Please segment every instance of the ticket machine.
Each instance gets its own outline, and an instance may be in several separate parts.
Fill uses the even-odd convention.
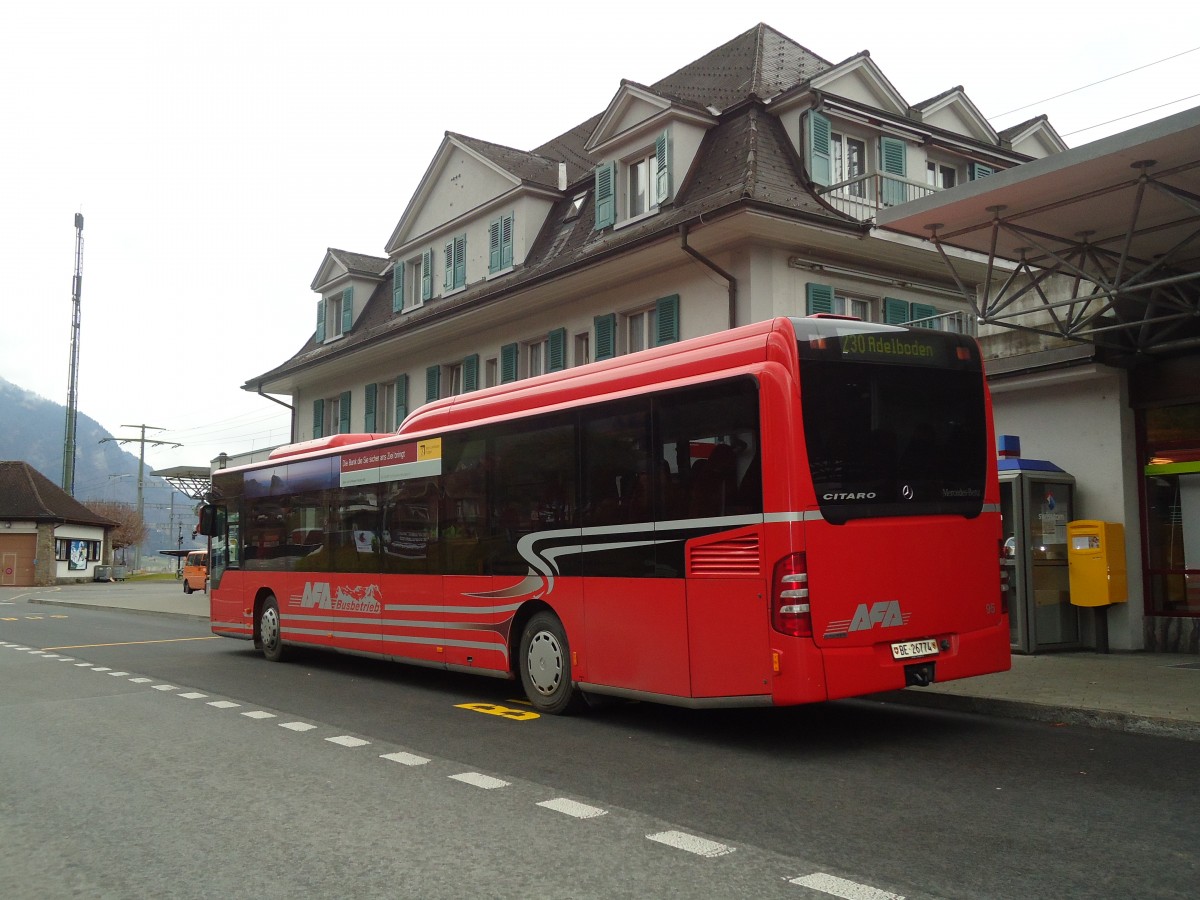
[[[1078,607],[1071,604],[1068,524],[1073,520],[1075,478],[1049,461],[1022,458],[1018,437],[1004,434],[999,439],[999,471],[1004,544],[1004,563],[1012,652],[1031,654],[1046,650],[1078,648],[1081,641]]]

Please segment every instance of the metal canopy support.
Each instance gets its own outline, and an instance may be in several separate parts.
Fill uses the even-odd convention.
[[[1117,351],[1155,353],[1200,343],[1200,272],[1195,266],[1200,253],[1200,197],[1161,182],[1161,176],[1178,174],[1179,169],[1153,175],[1145,161],[1136,180],[1125,229],[1098,238],[1095,229],[1081,229],[1069,238],[1023,226],[1020,221],[1053,207],[1061,208],[1084,198],[1074,198],[1008,218],[1004,206],[988,207],[993,216],[989,224],[988,285],[998,268],[997,247],[1018,241],[1016,265],[1000,284],[980,293],[963,281],[943,245],[952,245],[969,229],[943,233],[937,225],[929,226],[930,237],[980,322],[1074,341],[1088,341]],[[1147,224],[1142,220],[1148,190],[1175,203],[1176,211],[1169,221]],[[1135,242],[1169,233],[1179,237],[1147,258],[1130,252]],[[1058,284],[1070,283],[1068,297],[1054,300],[1045,287],[1054,276],[1062,276]],[[1130,184],[1121,184],[1086,195],[1089,200],[1129,193]],[[1050,322],[1038,325],[1028,323],[1033,313],[1043,312]],[[1200,168],[1200,160],[1187,167]]]
[[[1200,112],[1200,107],[1081,147],[1043,158],[878,213],[877,227],[931,240],[980,323],[1073,342],[1085,342],[1122,354],[1166,354],[1200,346]]]
[[[203,500],[205,493],[211,489],[210,470],[206,468],[180,466],[172,468],[154,471],[150,474],[162,478],[169,483],[172,487],[194,500]]]

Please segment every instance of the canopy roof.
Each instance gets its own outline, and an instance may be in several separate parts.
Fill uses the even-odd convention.
[[[1034,331],[1129,352],[1164,353],[1200,345],[1200,111],[1200,107],[879,212],[876,223],[880,228],[934,241],[981,322]],[[974,251],[987,257],[986,291],[977,291],[960,272],[963,266],[945,247]],[[1076,280],[1069,294],[1048,289],[1047,279],[1054,273]]]

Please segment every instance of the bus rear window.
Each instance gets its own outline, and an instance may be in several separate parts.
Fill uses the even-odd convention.
[[[820,338],[820,347],[800,346],[801,400],[809,466],[824,518],[839,524],[855,518],[924,515],[976,516],[981,512],[986,473],[987,440],[982,372],[973,343],[952,335],[932,333],[924,335],[896,328],[897,335],[855,335],[848,352],[838,338]]]

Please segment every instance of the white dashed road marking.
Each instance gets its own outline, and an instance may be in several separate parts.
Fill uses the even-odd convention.
[[[607,814],[606,810],[584,804],[565,798],[558,798],[537,803],[538,806],[565,814],[576,818],[583,819],[593,818]]]
[[[280,726],[287,729],[298,732],[304,732],[315,729],[317,726],[308,723],[300,722],[289,722],[285,723],[280,723]]]
[[[184,693],[178,694],[179,697],[191,700],[196,699],[203,699],[209,695],[197,692],[188,692]]]
[[[211,701],[207,704],[216,708],[225,709],[237,708],[241,705],[232,701],[222,700]]]
[[[252,719],[265,719],[276,718],[275,714],[263,711],[251,711],[240,714]]]
[[[370,742],[347,735],[325,738],[326,741],[346,747],[357,747],[369,744]]]
[[[510,783],[497,778],[473,772],[468,772],[449,776],[452,779],[468,784],[485,789],[494,789],[509,786]]]
[[[790,883],[814,889],[847,900],[904,900],[903,896],[823,873],[814,874],[790,879]]]
[[[160,684],[158,685],[154,685],[153,688],[155,690],[166,692],[174,691],[179,689],[177,687],[169,684]]]
[[[726,855],[734,852],[735,848],[716,842],[678,831],[666,831],[646,836],[650,840],[698,855],[710,858]]]
[[[417,766],[429,763],[431,759],[404,752],[395,752],[381,755],[381,758],[409,766]]]

